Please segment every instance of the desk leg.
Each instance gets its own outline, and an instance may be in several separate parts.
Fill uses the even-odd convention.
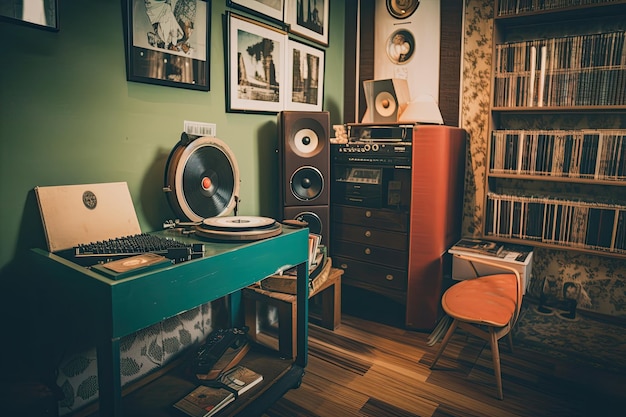
[[[121,388],[120,351],[120,338],[103,341],[99,343],[97,347],[97,363],[98,375],[99,397],[99,415],[104,416],[113,416],[118,417],[122,416],[122,412],[121,401],[122,401]]]
[[[306,367],[308,359],[308,307],[309,299],[308,262],[297,265],[297,277],[296,290],[297,294],[296,299],[296,306],[297,315],[296,319],[297,327],[297,345],[296,364],[303,368]]]

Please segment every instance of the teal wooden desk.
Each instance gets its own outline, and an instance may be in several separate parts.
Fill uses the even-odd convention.
[[[156,233],[186,242],[204,242],[204,257],[115,281],[56,254],[39,249],[32,249],[31,271],[38,276],[39,290],[58,297],[60,308],[72,308],[74,324],[80,335],[95,343],[97,350],[100,416],[123,416],[120,365],[120,338],[174,315],[227,295],[231,294],[231,312],[237,325],[241,303],[240,289],[258,281],[287,265],[297,266],[298,275],[297,326],[297,356],[281,382],[287,388],[283,390],[271,386],[267,391],[277,398],[287,390],[298,386],[307,363],[308,345],[308,270],[307,266],[308,246],[308,229],[293,229],[285,226],[280,236],[249,243],[215,243],[182,236],[169,230]],[[258,401],[261,408],[276,400],[268,397]]]

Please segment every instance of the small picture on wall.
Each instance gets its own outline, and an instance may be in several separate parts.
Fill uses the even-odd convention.
[[[324,76],[324,51],[312,47],[293,40],[289,40],[287,51],[287,70],[286,89],[288,93],[286,100],[286,110],[312,111],[322,111]]]
[[[285,56],[287,37],[285,32],[278,29],[235,14],[228,13],[228,50],[227,111],[235,112],[240,111],[246,111],[266,113],[278,112],[283,110],[285,102]]]
[[[312,40],[325,46],[328,45],[329,7],[330,0],[292,0],[286,2],[286,9],[285,22],[290,25],[290,32],[297,34]]]
[[[228,0],[228,5],[240,8],[254,14],[265,17],[269,17],[282,22],[283,20],[284,0]]]
[[[210,1],[200,0],[168,0],[162,1],[128,0],[128,80],[134,81],[208,91],[209,87],[209,52],[208,48],[210,36]]]
[[[57,0],[0,0],[0,20],[4,20],[53,31],[58,31],[59,27],[58,10],[58,4]]]

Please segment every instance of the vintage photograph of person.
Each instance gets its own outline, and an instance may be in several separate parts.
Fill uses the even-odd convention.
[[[134,81],[163,80],[166,85],[170,85],[208,90],[208,70],[207,53],[208,25],[207,2],[203,0],[129,0],[131,44],[129,46],[130,73],[129,78]]]

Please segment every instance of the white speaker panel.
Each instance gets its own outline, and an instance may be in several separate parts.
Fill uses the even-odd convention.
[[[412,15],[405,19],[394,18],[387,10],[386,0],[376,0],[375,13],[374,75],[375,80],[393,78],[407,79],[411,100],[421,95],[428,95],[436,99],[439,95],[439,74],[440,40],[441,29],[440,24],[440,0],[420,1],[420,5]],[[389,47],[392,40],[392,35],[397,31],[409,31],[413,36],[415,50],[408,52],[408,57],[406,61],[398,64],[393,62],[389,55]]]

